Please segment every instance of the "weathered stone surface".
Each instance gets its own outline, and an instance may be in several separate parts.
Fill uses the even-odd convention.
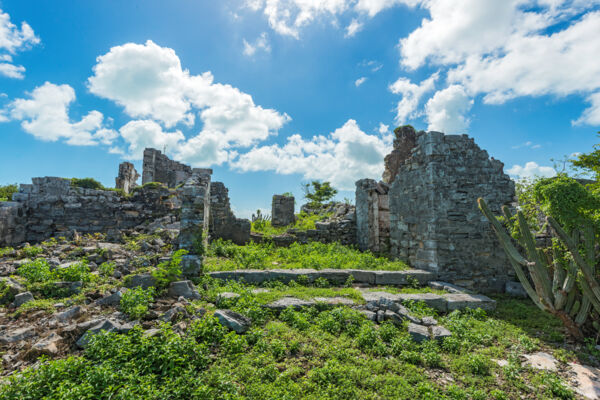
[[[42,355],[45,355],[51,357],[57,355],[59,352],[59,346],[63,339],[62,337],[54,332],[53,331],[50,335],[42,339],[34,344],[26,354],[26,358],[30,359],[34,359]]]
[[[190,177],[185,182],[183,186],[179,188],[177,192],[181,202],[181,212],[180,231],[178,240],[180,249],[184,249],[188,251],[189,255],[202,256],[199,252],[201,247],[206,246],[206,242],[203,238],[208,229],[210,204],[210,190],[212,169],[194,169]],[[195,269],[190,265],[186,265],[186,275],[188,276]]]
[[[439,295],[432,293],[418,293],[416,294],[399,294],[398,297],[400,301],[413,301],[417,302],[422,301],[428,306],[442,312],[446,312],[448,308],[447,304],[447,300],[443,297]]]
[[[401,163],[397,162],[397,171],[394,179],[389,181],[390,245],[392,254],[415,268],[425,269],[436,273],[439,279],[482,292],[502,292],[506,281],[511,279],[514,273],[488,222],[478,209],[477,198],[483,196],[494,212],[499,213],[502,205],[510,205],[514,199],[514,183],[503,171],[503,165],[500,161],[491,159],[486,151],[482,150],[467,135],[445,135],[439,132],[416,132],[412,145],[412,134],[408,136],[411,149]],[[396,168],[389,168],[390,180]]]
[[[27,292],[20,293],[15,296],[13,304],[17,308],[26,303],[34,300],[34,297],[31,292],[27,291]]]
[[[375,312],[367,310],[360,310],[360,312],[364,314],[367,319],[372,321],[376,321],[377,314]]]
[[[229,329],[234,331],[237,333],[244,333],[250,328],[251,324],[251,320],[243,315],[233,311],[229,310],[217,310],[214,314],[218,319],[221,324]]]
[[[159,319],[164,322],[171,322],[175,319],[178,314],[182,314],[186,311],[185,310],[184,308],[179,306],[175,306],[160,316]]]
[[[23,327],[25,328],[20,328],[8,331],[4,333],[0,334],[0,344],[9,344],[19,342],[37,335],[32,327]]]
[[[118,175],[116,179],[116,183],[115,187],[118,189],[122,189],[127,195],[131,190],[137,186],[137,180],[140,176],[136,170],[133,164],[128,162],[124,162],[119,165],[119,170]]]
[[[435,276],[430,272],[421,270],[411,269],[412,270],[396,271],[375,271],[375,283],[378,285],[397,285],[401,286],[409,283],[409,279],[414,279],[423,284],[427,282]]]
[[[15,193],[16,198],[12,201],[8,201],[0,202],[0,247],[16,245],[26,240],[26,207],[17,201],[19,193]]]
[[[295,217],[294,213],[295,209],[295,198],[292,196],[277,195],[273,195],[272,201],[271,222],[272,226],[287,226],[293,224],[295,221]]]
[[[431,330],[432,339],[439,341],[444,341],[442,340],[446,338],[452,336],[452,333],[447,329],[442,326],[433,326],[432,325]]]
[[[438,322],[435,318],[428,316],[421,318],[422,322],[422,324],[426,326],[433,326],[438,324]]]
[[[156,279],[150,274],[145,273],[143,274],[139,274],[131,276],[126,280],[127,287],[132,288],[140,287],[143,289],[147,289],[151,287],[156,287]]]
[[[370,179],[362,179],[356,182],[356,218],[357,242],[359,249],[385,253],[389,252],[390,223],[389,206],[389,195],[388,197],[389,186],[383,182],[378,183],[374,180]]]
[[[188,254],[183,256],[180,265],[183,276],[187,278],[192,278],[201,275],[202,271],[202,257],[199,255],[192,254]]]
[[[289,307],[291,307],[298,310],[305,307],[315,306],[315,301],[306,300],[302,300],[297,298],[291,297],[285,297],[280,299],[266,305],[265,307],[272,309],[279,312]]]
[[[65,323],[80,316],[82,312],[82,308],[79,306],[74,306],[62,312],[56,314],[54,317],[58,322]]]
[[[142,184],[153,182],[160,182],[172,188],[187,180],[192,174],[192,168],[186,165],[170,159],[160,151],[152,148],[145,148],[143,155],[143,165]]]
[[[439,290],[443,290],[450,293],[471,293],[471,291],[465,288],[447,282],[437,281],[431,281],[427,284],[433,289]]]
[[[427,327],[413,323],[409,323],[408,326],[408,331],[412,338],[416,343],[421,343],[424,341],[429,339],[429,332]]]
[[[383,181],[389,184],[393,182],[400,168],[409,157],[410,159],[412,150],[415,149],[417,133],[413,127],[408,125],[397,127],[394,131],[395,137],[393,144],[393,149],[391,153],[385,157],[384,161],[385,169],[382,177]]]
[[[558,362],[553,356],[547,353],[543,352],[539,352],[528,355],[523,355],[526,359],[522,366],[529,366],[535,369],[554,371],[557,371]]]
[[[202,298],[190,280],[171,282],[168,291],[168,296],[177,298],[181,296],[187,299],[192,299],[194,300]]]
[[[461,310],[467,308],[481,308],[487,311],[493,311],[496,307],[496,301],[488,297],[483,295],[467,294],[448,294],[443,296],[447,302],[447,309],[449,312],[455,310]]]
[[[104,331],[109,332],[120,332],[124,331],[124,327],[116,321],[112,321],[108,319],[104,319],[88,329],[78,340],[76,343],[80,348],[85,348],[89,344],[90,338]]]
[[[99,306],[118,306],[123,295],[123,294],[120,290],[116,291],[116,292],[97,300],[96,300],[95,304]]]
[[[221,238],[225,240],[230,240],[235,243],[241,245],[248,243],[250,239],[251,224],[249,220],[245,219],[236,218],[231,209],[230,202],[228,194],[228,190],[222,182],[211,182],[210,187],[210,205],[209,228],[209,232],[211,239]]]
[[[339,296],[334,296],[336,297],[316,297],[312,300],[318,303],[324,304],[330,306],[337,306],[341,305],[348,306],[354,306],[355,302],[352,300],[348,298]]]
[[[580,395],[590,400],[595,400],[600,399],[600,369],[582,365],[573,363],[568,363],[573,372],[574,390]]]
[[[64,290],[66,293],[71,294],[76,294],[80,292],[83,286],[83,282],[81,281],[76,281],[72,282],[66,281],[58,281],[53,283],[53,286],[58,290]]]
[[[0,298],[0,304],[6,304],[12,302],[17,294],[24,292],[25,288],[15,280],[9,277],[0,277],[0,286],[5,286],[6,290]]]
[[[514,281],[507,281],[505,287],[505,293],[514,297],[521,298],[527,298],[528,296],[527,292],[525,290],[520,282]]]
[[[216,303],[218,305],[228,300],[239,298],[241,296],[237,293],[231,292],[222,292],[217,296]]]

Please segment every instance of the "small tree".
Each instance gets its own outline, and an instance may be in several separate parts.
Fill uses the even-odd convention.
[[[322,205],[326,202],[334,197],[338,192],[336,189],[331,186],[330,182],[325,182],[314,181],[301,185],[304,193],[304,197],[309,200],[312,207],[317,207]]]

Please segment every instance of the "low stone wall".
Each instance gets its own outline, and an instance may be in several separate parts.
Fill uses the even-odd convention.
[[[312,241],[317,241],[323,243],[329,243],[338,242],[344,245],[357,246],[357,237],[356,222],[353,216],[348,219],[337,220],[315,223],[316,229],[301,230],[295,229],[289,229],[284,235],[276,235],[270,238],[276,246],[286,247],[295,242],[305,244]],[[252,232],[251,239],[255,242],[259,243],[264,241],[264,235]]]
[[[68,235],[72,232],[86,233],[107,232],[113,229],[121,230],[134,228],[138,225],[175,212],[179,206],[179,202],[167,188],[139,188],[130,196],[124,196],[115,191],[88,189],[72,187],[69,179],[50,177],[32,178],[32,184],[21,184],[18,193],[13,194],[13,200],[20,205],[23,213],[23,220],[12,220],[4,223],[0,222],[1,230],[19,230],[18,226],[22,226],[24,231],[24,240],[30,242],[39,242],[54,236]]]

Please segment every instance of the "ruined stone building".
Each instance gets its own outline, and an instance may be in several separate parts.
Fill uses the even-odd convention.
[[[503,163],[492,158],[466,135],[445,135],[439,132],[416,132],[411,126],[397,128],[393,152],[387,156],[383,182],[378,183],[372,180],[361,180],[357,182],[356,197],[358,241],[360,248],[384,252],[408,262],[411,266],[436,272],[440,279],[486,292],[503,292],[505,283],[512,277],[512,269],[488,222],[478,209],[477,198],[482,196],[493,210],[499,213],[502,206],[513,203],[515,194],[514,183],[503,171]]]
[[[145,148],[143,155],[143,164],[142,185],[151,182],[159,182],[165,184],[168,188],[173,188],[187,180],[192,174],[192,168],[189,166],[170,159],[158,150],[150,148]]]

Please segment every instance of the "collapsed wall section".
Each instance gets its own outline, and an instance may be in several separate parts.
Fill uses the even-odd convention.
[[[500,213],[501,206],[511,204],[514,200],[514,183],[503,171],[503,165],[499,160],[490,159],[487,152],[481,149],[466,135],[445,135],[439,132],[417,132],[414,145],[410,156],[399,167],[389,192],[390,210],[390,242],[392,255],[407,261],[412,267],[435,271],[440,279],[485,292],[503,292],[505,282],[512,276],[512,269],[488,222],[478,209],[477,198],[483,197],[495,213]]]
[[[357,231],[357,241],[359,249],[363,251],[368,250],[375,252],[387,253],[390,249],[390,221],[389,198],[388,192],[390,187],[383,182],[377,182],[372,179],[363,179],[356,182],[356,209]]]
[[[251,222],[246,219],[236,218],[231,209],[230,202],[228,194],[228,190],[222,182],[212,182],[210,190],[210,207],[209,230],[209,234],[212,239],[220,238],[241,245],[248,243],[250,240]]]
[[[143,155],[143,163],[142,184],[153,182],[159,182],[164,184],[171,188],[173,188],[184,182],[192,176],[192,167],[170,159],[160,151],[152,148],[145,148]]]
[[[25,240],[25,212],[22,204],[18,202],[7,201],[5,202],[0,202],[0,247],[17,245]]]

